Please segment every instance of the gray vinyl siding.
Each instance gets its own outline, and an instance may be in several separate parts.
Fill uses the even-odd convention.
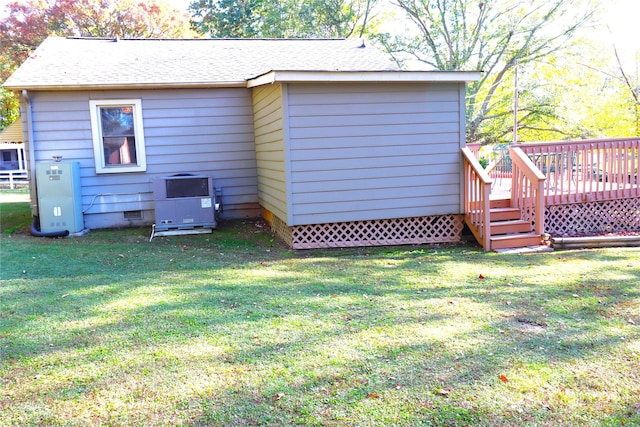
[[[464,84],[453,83],[395,84],[289,84],[288,107],[291,180],[289,191],[291,202],[290,225],[296,225],[461,213],[460,149],[464,136]]]
[[[179,173],[205,174],[213,176],[215,187],[222,189],[224,208],[223,218],[236,218],[258,215],[256,162],[255,158],[251,93],[245,89],[227,89],[203,90],[85,91],[61,92],[31,92],[36,161],[50,161],[53,155],[63,156],[63,161],[79,161],[81,166],[82,201],[86,228],[99,228],[132,225],[129,220],[124,219],[123,211],[143,211],[144,219],[135,223],[150,224],[154,219],[153,193],[150,185],[152,178]],[[147,172],[96,175],[92,140],[89,101],[103,99],[141,99],[146,153]]]
[[[255,142],[258,172],[259,201],[261,205],[278,217],[287,220],[287,187],[285,163],[286,158],[283,101],[283,91],[287,89],[280,84],[272,84],[253,89],[254,123]]]

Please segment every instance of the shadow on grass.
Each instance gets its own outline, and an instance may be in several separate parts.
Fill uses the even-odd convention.
[[[573,252],[520,257],[483,253],[468,247],[409,247],[291,252],[250,221],[204,236],[159,239],[149,242],[144,230],[103,231],[76,239],[45,240],[21,236],[2,239],[13,251],[3,256],[0,323],[1,373],[22,408],[28,398],[9,377],[16,367],[30,375],[34,365],[41,375],[74,369],[48,382],[22,377],[47,402],[71,402],[104,394],[114,381],[127,398],[142,406],[163,395],[167,420],[178,416],[179,423],[197,425],[418,425],[503,425],[571,423],[587,425],[592,405],[571,401],[567,388],[600,389],[603,381],[601,372],[590,382],[579,368],[604,354],[617,357],[624,338],[633,338],[619,327],[635,308],[624,303],[639,299],[640,272],[627,252]],[[151,415],[142,412],[105,414],[107,424],[141,424]],[[620,407],[606,419],[639,419],[630,397],[620,395]],[[128,390],[128,378],[136,378],[149,388],[180,388],[181,394]],[[575,271],[558,272],[564,263],[581,264]],[[630,364],[609,376],[623,376],[634,366]],[[616,263],[616,272],[603,269],[602,264]],[[99,366],[93,374],[81,373],[87,366]],[[51,424],[62,423],[55,413],[49,413]],[[151,375],[168,376],[168,384]]]

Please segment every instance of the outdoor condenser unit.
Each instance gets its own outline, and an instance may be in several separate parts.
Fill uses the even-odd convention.
[[[155,206],[155,232],[175,230],[211,229],[216,227],[216,217],[220,207],[220,202],[214,189],[212,177],[204,175],[179,174],[171,176],[160,177],[152,181]]]
[[[44,162],[36,164],[36,178],[38,198],[38,206],[40,225],[40,231],[44,233],[66,231],[72,234],[82,232],[84,228],[82,206],[80,180],[80,167],[78,162]]]

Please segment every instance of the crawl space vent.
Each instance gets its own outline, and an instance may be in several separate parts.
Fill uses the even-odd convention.
[[[124,219],[129,220],[139,220],[143,219],[143,215],[142,211],[138,210],[134,211],[126,211],[122,214],[124,214]]]

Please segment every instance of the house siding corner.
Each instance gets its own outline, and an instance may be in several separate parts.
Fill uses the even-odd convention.
[[[288,209],[287,190],[285,140],[283,98],[283,84],[277,83],[252,89],[254,122],[255,146],[257,165],[258,187],[258,197],[260,205],[272,214],[286,221]]]

